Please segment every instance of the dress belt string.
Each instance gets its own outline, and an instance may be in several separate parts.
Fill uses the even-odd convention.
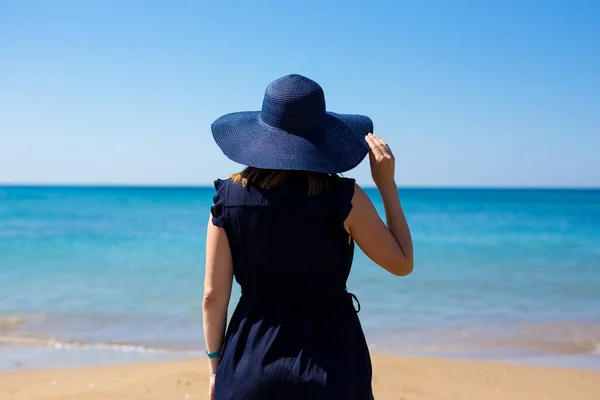
[[[354,308],[355,309],[356,313],[359,313],[361,309],[361,306],[359,301],[356,295],[350,292],[347,292],[347,293],[351,300],[354,307],[354,300],[356,303],[357,307]]]

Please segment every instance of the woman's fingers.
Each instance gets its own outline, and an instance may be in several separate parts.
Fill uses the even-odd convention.
[[[392,154],[392,152],[389,146],[384,140],[379,137],[375,135],[373,135],[375,140],[378,144],[380,147],[384,156],[391,156]]]
[[[387,146],[386,142],[383,139],[376,135],[373,135],[373,136],[376,140],[378,142],[384,146]]]
[[[392,158],[393,155],[389,146],[385,141],[377,136],[372,134],[367,135],[367,140],[376,159],[388,158]]]
[[[370,134],[365,138],[370,148],[370,153],[372,153],[375,160],[378,160],[384,157],[384,154],[382,150],[382,147],[379,142],[375,139],[374,135]],[[371,161],[373,161],[373,158],[371,158]]]
[[[370,140],[372,134],[370,132],[366,137],[365,135],[365,140],[369,146],[369,158],[371,162],[374,162],[375,160],[375,156],[372,147],[373,147],[373,143]]]

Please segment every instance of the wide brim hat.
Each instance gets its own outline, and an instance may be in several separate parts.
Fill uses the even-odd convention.
[[[228,158],[240,164],[264,169],[299,170],[327,173],[341,173],[356,167],[367,155],[369,148],[365,138],[368,133],[373,131],[373,124],[370,118],[362,115],[340,114],[326,111],[324,92],[317,83],[301,75],[287,75],[271,83],[266,89],[261,111],[249,111],[226,114],[215,121],[211,126],[213,136],[217,144]]]

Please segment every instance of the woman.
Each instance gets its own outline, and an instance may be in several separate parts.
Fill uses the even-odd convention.
[[[397,276],[409,275],[413,267],[412,241],[399,199],[394,177],[394,158],[387,144],[372,133],[372,121],[364,116],[326,113],[323,90],[316,82],[299,75],[288,75],[268,85],[261,111],[227,114],[212,124],[213,137],[227,157],[249,167],[227,180],[218,180],[207,233],[206,266],[203,306],[204,329],[211,381],[209,397],[217,400],[372,399],[370,355],[357,314],[360,308],[355,296],[346,291],[346,282],[353,258],[354,242],[377,264]],[[368,153],[370,157],[372,176],[384,202],[388,226],[382,222],[368,197],[354,181],[337,175],[358,165]],[[242,295],[225,334],[227,311],[234,275],[242,290]]]

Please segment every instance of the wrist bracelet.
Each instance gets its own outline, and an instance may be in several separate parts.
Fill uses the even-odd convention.
[[[207,351],[206,350],[206,354],[209,359],[219,358],[221,355],[221,351],[217,351],[217,352],[210,353]]]

